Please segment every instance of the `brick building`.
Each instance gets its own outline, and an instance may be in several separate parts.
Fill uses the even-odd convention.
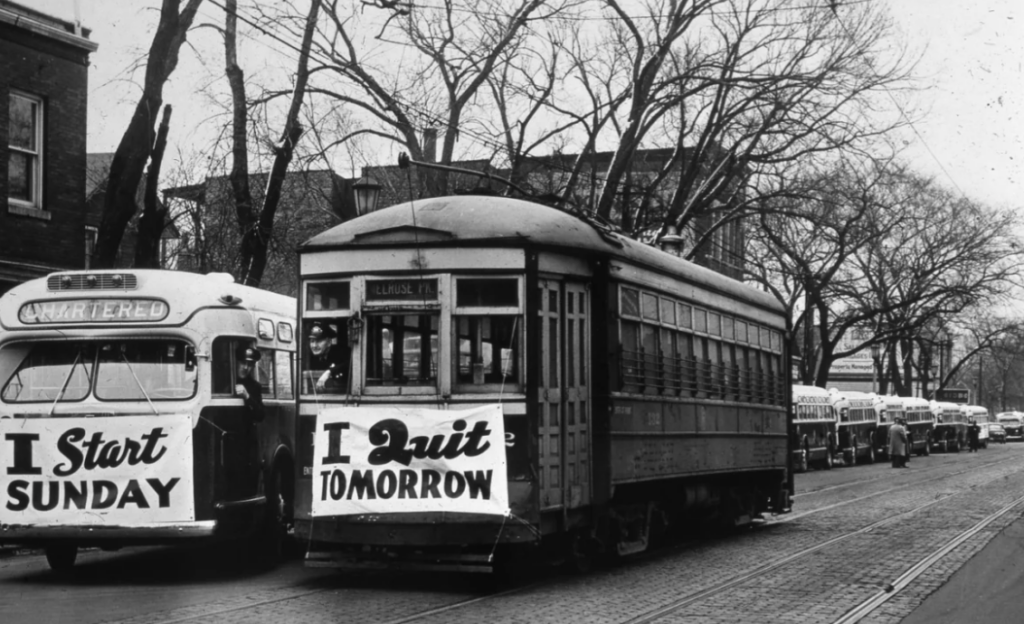
[[[0,160],[4,161],[0,182],[0,294],[15,284],[59,269],[84,267],[85,252],[85,195],[88,56],[98,45],[88,39],[88,30],[7,0],[0,0]]]

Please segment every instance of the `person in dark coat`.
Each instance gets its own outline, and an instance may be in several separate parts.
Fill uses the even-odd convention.
[[[323,323],[315,323],[310,330],[308,337],[310,352],[310,371],[323,371],[315,381],[315,389],[321,391],[328,388],[328,383],[337,388],[343,387],[344,379],[348,364],[349,356],[345,349],[334,343],[337,334],[329,324]]]
[[[261,384],[253,376],[254,369],[261,356],[260,352],[254,347],[241,347],[236,354],[237,368],[235,395],[242,397],[249,416],[250,422],[255,423],[262,422],[264,418],[264,410]]]
[[[968,421],[968,430],[969,452],[977,452],[980,445],[980,427],[972,417]]]
[[[899,419],[896,419],[890,427],[888,436],[889,448],[889,453],[892,463],[892,468],[906,468],[906,457],[908,442],[906,430]]]
[[[232,458],[244,459],[244,465],[233,461],[229,461],[229,490],[236,499],[256,494],[259,482],[260,454],[260,443],[256,424],[264,420],[264,408],[261,384],[254,377],[256,363],[262,358],[259,349],[243,346],[236,351],[236,374],[235,395],[242,398],[245,409],[245,416],[228,438],[229,440],[227,455]]]

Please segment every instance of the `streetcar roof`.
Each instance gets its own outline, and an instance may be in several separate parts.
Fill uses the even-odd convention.
[[[516,246],[533,245],[569,249],[585,255],[589,253],[612,256],[670,274],[684,274],[687,279],[781,312],[783,306],[769,294],[646,244],[636,241],[608,228],[555,208],[514,198],[466,195],[423,199],[394,205],[342,223],[310,239],[300,246],[299,254],[342,248],[394,246],[463,246],[471,240],[479,244]]]

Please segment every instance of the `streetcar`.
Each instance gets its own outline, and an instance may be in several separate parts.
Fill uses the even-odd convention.
[[[829,390],[814,386],[793,385],[791,390],[793,403],[793,433],[794,459],[805,469],[810,466],[820,466],[828,469],[832,469],[836,448],[837,418],[831,403]]]
[[[875,452],[874,439],[878,426],[877,415],[875,409],[875,395],[856,391],[841,391],[833,387],[830,391],[831,403],[837,414],[837,436],[839,449],[845,465],[854,465],[861,462],[870,463],[875,462]]]
[[[930,454],[935,425],[935,415],[928,400],[917,397],[903,397],[903,402],[907,427],[908,440],[911,454],[926,456]]]
[[[933,450],[939,450],[945,452],[959,452],[967,443],[968,430],[967,417],[963,412],[960,405],[949,402],[931,401],[930,405],[936,422],[933,432],[931,445]]]
[[[769,513],[787,513],[793,488],[789,431],[792,426],[786,310],[772,296],[562,210],[511,198],[467,195],[416,200],[369,213],[326,231],[300,246],[300,319],[304,338],[329,338],[339,358],[325,374],[306,352],[301,357],[295,531],[299,543],[308,545],[306,565],[347,568],[373,566],[492,573],[525,568],[538,559],[561,559],[585,568],[596,556],[640,553],[672,528],[701,524],[748,525]]]
[[[889,458],[889,427],[898,420],[906,417],[905,406],[903,397],[888,395],[875,395],[873,404],[877,420],[877,427],[872,436],[872,441],[876,458]]]
[[[230,539],[251,543],[250,553],[277,555],[288,528],[294,480],[292,440],[295,426],[294,372],[296,299],[236,284],[228,273],[204,275],[158,270],[61,271],[17,286],[0,298],[0,485],[0,542],[43,548],[50,566],[59,572],[73,568],[79,547],[115,549],[123,545]],[[247,406],[243,374],[254,394],[258,381],[263,410]]]

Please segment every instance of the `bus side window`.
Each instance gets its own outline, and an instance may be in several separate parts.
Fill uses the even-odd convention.
[[[228,337],[217,337],[213,343],[211,364],[212,368],[212,394],[223,394],[232,395],[234,386],[233,379],[234,372],[232,362],[232,354],[235,340]]]
[[[277,398],[282,399],[291,399],[294,397],[293,390],[293,379],[294,377],[292,353],[288,351],[280,350],[274,352],[275,366],[275,383],[277,391]]]
[[[275,379],[274,370],[275,356],[277,352],[272,350],[264,350],[261,358],[257,363],[256,379],[261,385],[264,397],[274,397],[274,383]]]

